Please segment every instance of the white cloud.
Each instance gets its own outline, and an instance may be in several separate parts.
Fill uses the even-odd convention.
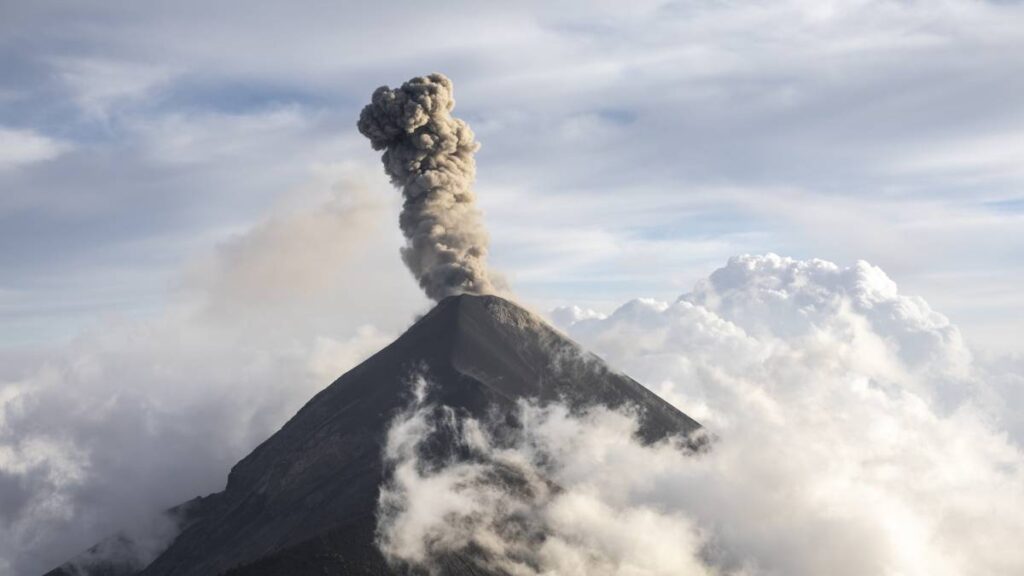
[[[305,206],[283,207],[264,222],[232,238],[187,270],[181,293],[161,315],[149,320],[108,320],[66,346],[48,350],[41,358],[8,353],[0,380],[0,575],[43,573],[121,528],[166,535],[165,526],[152,520],[163,509],[222,488],[230,466],[272,433],[318,390],[393,339],[426,303],[396,255],[402,239],[392,225],[398,210],[391,190],[366,189],[349,166],[324,166],[308,191]]]
[[[962,137],[932,144],[910,152],[893,162],[893,170],[957,177],[964,180],[981,182],[1007,180],[1014,182],[1024,177],[1024,131]]]
[[[41,162],[55,158],[69,149],[70,145],[43,135],[31,130],[10,129],[0,126],[0,171],[11,169],[21,166]]]
[[[565,328],[583,320],[596,319],[603,319],[607,316],[599,312],[589,308],[582,308],[576,305],[559,307],[550,312],[549,316],[551,320],[556,326]]]
[[[688,518],[660,509],[651,498],[649,478],[642,479],[634,473],[674,467],[686,458],[672,443],[646,448],[634,441],[635,422],[628,416],[600,410],[582,419],[573,418],[561,407],[542,409],[524,403],[519,406],[519,416],[524,423],[523,436],[510,444],[496,440],[488,433],[487,424],[462,416],[449,408],[417,404],[395,419],[387,437],[386,459],[393,468],[393,478],[380,495],[379,544],[390,561],[436,570],[449,554],[464,554],[469,565],[478,562],[498,572],[517,575],[541,574],[588,575],[621,574],[669,574],[680,576],[711,573],[698,558],[703,536]],[[439,467],[435,461],[422,459],[419,451],[438,432],[471,455],[464,461],[453,461]]]
[[[1015,200],[1021,178],[1012,165],[1012,138],[1021,131],[1022,47],[1020,6],[1005,2],[789,1],[776,2],[673,2],[557,4],[527,2],[481,8],[462,1],[429,6],[399,2],[355,12],[344,3],[302,7],[272,2],[255,12],[186,1],[174,9],[134,9],[97,2],[78,12],[32,4],[13,10],[1,25],[14,39],[10,69],[20,95],[10,113],[38,123],[39,133],[52,133],[51,121],[81,139],[82,154],[32,179],[10,183],[3,204],[38,207],[59,216],[72,205],[112,212],[105,198],[126,196],[124,223],[182,213],[179,220],[152,222],[167,245],[251,220],[266,199],[267,184],[299,162],[346,158],[376,161],[359,138],[357,150],[309,146],[329,132],[342,138],[355,133],[352,122],[373,87],[437,69],[454,78],[460,107],[481,138],[479,198],[491,225],[494,263],[516,281],[523,296],[547,306],[574,301],[605,306],[637,293],[667,297],[733,253],[769,250],[843,260],[868,257],[905,281],[926,273],[960,274],[965,281],[946,283],[935,302],[965,298],[966,276],[979,268],[1020,270],[1020,219],[992,213],[991,199]],[[964,308],[947,308],[967,333],[992,346],[1010,346]],[[80,265],[93,265],[116,225],[72,243],[89,252]],[[57,227],[70,237],[89,226],[27,226],[16,242],[33,246]],[[66,270],[65,262],[32,254],[19,260],[40,262],[38,275]],[[462,32],[421,42],[422,32],[455,28]],[[713,196],[708,190],[733,186],[750,194]],[[917,161],[915,170],[894,170],[892,165]],[[118,121],[98,126],[97,114]],[[551,272],[570,279],[550,282]]]
[[[717,437],[708,453],[688,456],[670,442],[645,447],[632,440],[633,419],[599,409],[579,419],[558,408],[519,407],[526,424],[522,437],[509,444],[486,435],[488,422],[448,423],[446,430],[459,430],[474,457],[441,466],[424,466],[414,448],[438,424],[436,407],[411,410],[393,428],[389,446],[397,475],[381,503],[389,513],[382,538],[395,560],[430,565],[440,555],[470,545],[505,553],[494,561],[515,574],[850,574],[917,575],[1018,574],[1024,566],[1024,553],[1014,544],[1024,525],[1024,441],[1011,408],[1019,398],[1019,367],[979,365],[947,319],[918,298],[905,296],[881,270],[864,262],[845,268],[820,260],[800,261],[769,255],[736,257],[674,303],[634,300],[606,318],[583,319],[568,327],[573,336],[701,421]],[[494,481],[498,474],[529,482]]]
[[[235,161],[244,160],[268,153],[266,148],[271,147],[271,155],[281,140],[310,139],[312,118],[304,111],[294,106],[283,106],[270,110],[238,114],[209,113],[191,114],[174,114],[132,121],[128,126],[147,147],[146,152],[153,161],[160,163],[191,165],[198,164],[223,166]]]
[[[55,57],[49,61],[57,76],[71,92],[71,97],[84,114],[95,119],[106,120],[121,107],[132,104],[145,97],[152,94],[154,90],[170,81],[174,74],[168,66],[164,65],[109,58]]]

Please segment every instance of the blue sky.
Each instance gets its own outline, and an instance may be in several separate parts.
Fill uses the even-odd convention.
[[[663,2],[487,5],[451,3],[267,3],[255,8],[242,3],[179,3],[158,7],[129,3],[4,3],[0,39],[0,344],[37,346],[65,340],[114,316],[133,318],[158,314],[182,287],[182,271],[227,240],[288,206],[298,206],[325,166],[346,165],[389,194],[378,160],[355,130],[355,118],[374,87],[432,71],[444,72],[456,82],[457,113],[472,125],[480,141],[477,190],[491,234],[493,266],[508,276],[517,294],[542,309],[570,302],[605,310],[632,296],[674,298],[734,254],[771,252],[848,264],[862,258],[884,268],[908,294],[919,294],[958,323],[977,348],[1018,353],[1024,270],[1024,196],[1024,9],[1012,2],[785,2],[762,5],[740,2]]]

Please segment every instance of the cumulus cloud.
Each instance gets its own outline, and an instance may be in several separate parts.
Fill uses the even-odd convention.
[[[392,254],[402,240],[388,223],[398,209],[388,194],[366,188],[349,166],[324,167],[309,191],[308,205],[280,210],[260,224],[221,244],[214,253],[197,257],[184,273],[180,294],[161,316],[147,320],[109,320],[63,347],[23,356],[8,350],[0,377],[0,575],[43,573],[96,543],[101,537],[123,530],[144,546],[129,548],[146,558],[158,551],[172,530],[159,521],[160,511],[197,496],[222,489],[229,467],[273,432],[317,391],[393,338],[426,302]],[[99,552],[127,553],[116,539]]]
[[[676,469],[687,453],[682,444],[669,441],[647,447],[636,441],[637,423],[631,416],[602,409],[571,417],[566,407],[555,405],[543,408],[522,401],[516,415],[522,426],[511,439],[506,431],[492,434],[493,423],[476,420],[448,407],[424,404],[422,392],[415,403],[391,424],[384,455],[393,472],[381,494],[378,542],[386,556],[397,565],[439,571],[449,561],[473,565],[498,573],[518,575],[539,574],[593,575],[608,574],[709,574],[699,557],[705,538],[690,519],[658,506],[657,479],[632,476],[634,471],[650,472],[652,457],[661,469]],[[451,456],[436,458],[437,442],[448,443]],[[621,473],[609,474],[610,469],[622,466]],[[430,383],[420,379],[420,389]]]
[[[717,438],[708,452],[689,456],[670,442],[646,447],[632,440],[635,424],[630,416],[600,410],[576,419],[557,407],[520,406],[521,417],[531,423],[513,443],[493,439],[485,423],[426,417],[439,409],[411,411],[395,424],[387,448],[395,470],[393,485],[382,499],[384,548],[397,560],[430,567],[466,546],[491,550],[495,565],[514,574],[907,574],[911,575],[1016,574],[1024,567],[1024,555],[1014,543],[1024,526],[1024,438],[1008,433],[1012,365],[998,369],[977,363],[965,346],[955,326],[920,299],[903,295],[882,270],[862,262],[846,268],[820,260],[801,261],[770,255],[736,257],[674,303],[634,300],[605,318],[584,319],[567,326],[570,334],[701,421]],[[437,466],[424,461],[413,445],[442,425],[457,430],[472,457]]]
[[[561,327],[568,327],[583,320],[594,319],[602,319],[606,316],[599,312],[589,308],[582,308],[576,305],[557,307],[549,313],[550,318],[555,325]]]

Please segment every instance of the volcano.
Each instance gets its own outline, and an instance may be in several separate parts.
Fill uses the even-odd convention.
[[[645,442],[695,432],[699,424],[627,376],[613,370],[533,314],[501,297],[465,295],[447,297],[390,345],[345,374],[315,396],[277,432],[232,468],[224,491],[190,501],[174,509],[180,531],[171,544],[147,565],[141,567],[119,558],[100,559],[99,549],[131,548],[131,540],[120,536],[45,575],[50,576],[88,575],[93,576],[235,576],[339,574],[388,575],[406,572],[388,564],[375,544],[377,499],[388,472],[381,454],[390,422],[410,403],[412,376],[418,374],[430,380],[429,400],[481,417],[501,411],[512,412],[517,402],[526,398],[539,403],[564,402],[576,410],[590,406],[633,407],[639,415],[639,434]],[[447,560],[443,572],[454,575],[483,574],[468,557]]]

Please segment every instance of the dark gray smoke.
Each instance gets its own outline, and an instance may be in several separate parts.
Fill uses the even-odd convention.
[[[495,290],[486,265],[488,237],[471,186],[475,177],[474,153],[479,147],[469,126],[450,113],[454,106],[452,82],[441,73],[414,78],[395,89],[380,87],[374,92],[371,103],[363,109],[358,124],[359,131],[369,139],[374,149],[384,151],[382,158],[385,169],[394,185],[401,188],[405,199],[399,225],[408,241],[402,252],[403,259],[429,297],[436,300],[459,293],[491,293]]]

